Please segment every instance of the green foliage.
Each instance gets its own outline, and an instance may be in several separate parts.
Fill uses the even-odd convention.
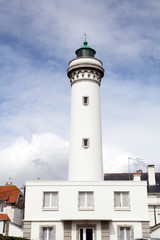
[[[28,239],[20,237],[6,236],[0,235],[0,240],[28,240]]]

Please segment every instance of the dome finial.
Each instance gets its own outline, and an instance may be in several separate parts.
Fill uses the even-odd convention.
[[[87,35],[88,34],[84,33],[84,40],[83,45],[86,46],[88,45],[87,39]]]
[[[85,43],[87,40],[87,34],[85,32],[84,35]]]

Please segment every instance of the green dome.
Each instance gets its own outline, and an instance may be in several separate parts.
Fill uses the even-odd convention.
[[[85,41],[84,40],[83,45],[81,48],[77,49],[75,53],[77,56],[78,57],[94,57],[96,53],[96,51],[90,47],[89,48],[88,43],[89,42]]]

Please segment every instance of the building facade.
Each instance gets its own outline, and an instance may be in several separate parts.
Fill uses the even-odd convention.
[[[67,72],[71,85],[71,130],[70,149],[69,172],[68,181],[30,181],[26,182],[25,199],[24,237],[36,240],[120,240],[134,240],[134,238],[146,237],[150,237],[148,208],[147,201],[147,182],[137,181],[136,177],[131,181],[104,181],[103,168],[101,131],[100,100],[100,90],[101,80],[104,74],[104,70],[101,61],[95,58],[96,51],[89,47],[87,42],[85,41],[83,46],[76,51],[76,58],[70,62]]]
[[[22,192],[15,186],[10,183],[9,185],[7,182],[5,186],[0,186],[0,234],[14,236],[21,236],[23,235],[22,230],[22,223],[23,215],[24,201]]]
[[[150,229],[150,234],[152,238],[156,238],[160,237],[160,174],[159,172],[155,172],[155,168],[154,165],[148,165],[148,172],[146,172],[138,171],[135,175],[132,173],[117,173],[105,174],[104,177],[106,181],[131,181],[129,180],[134,178],[132,177],[136,177],[137,181],[143,181],[147,182],[147,188],[148,208],[149,217],[150,223],[149,221]]]

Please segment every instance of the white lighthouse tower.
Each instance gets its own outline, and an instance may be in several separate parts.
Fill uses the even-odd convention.
[[[84,41],[83,46],[75,52],[77,56],[76,58],[70,61],[69,66],[67,73],[71,83],[71,128],[70,149],[69,172],[69,181],[103,181],[103,170],[102,147],[101,125],[100,104],[100,88],[101,80],[104,74],[104,70],[102,66],[102,62],[94,57],[96,53],[95,50],[89,47],[87,41]]]
[[[147,193],[147,182],[134,179],[133,181],[121,180],[107,180],[103,181],[102,152],[101,129],[100,106],[100,85],[104,72],[101,61],[95,58],[95,50],[89,47],[85,40],[84,45],[76,51],[77,57],[71,61],[67,72],[70,79],[72,92],[71,107],[71,128],[69,172],[69,181],[43,180],[37,180],[27,181],[25,188],[25,211],[23,223],[23,233],[25,238],[37,240],[126,240],[130,240],[143,238],[148,239],[150,236]]]

